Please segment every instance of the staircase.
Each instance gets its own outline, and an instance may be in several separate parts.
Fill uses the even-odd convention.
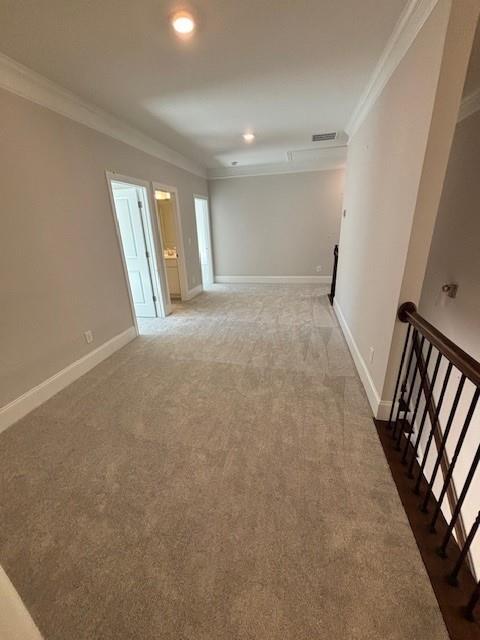
[[[476,411],[480,394],[480,364],[440,332],[418,313],[414,304],[408,301],[399,308],[398,317],[406,326],[406,333],[389,421],[376,421],[378,432],[395,481],[452,640],[471,640],[480,638],[479,610],[480,590],[478,552],[475,558],[472,552],[480,522],[480,476],[477,472],[480,460],[480,412]]]

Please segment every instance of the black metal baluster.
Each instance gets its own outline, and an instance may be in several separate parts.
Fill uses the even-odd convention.
[[[441,545],[438,550],[439,555],[446,558],[446,549],[450,538],[461,510],[462,506],[467,494],[472,481],[479,462],[480,462],[480,443],[479,445],[474,458],[458,500],[448,528]]]
[[[409,323],[408,327],[405,340],[401,358],[399,370],[396,382],[390,414],[387,428],[390,429],[392,428],[392,420],[395,407],[395,403],[400,382],[401,379],[403,366],[408,345],[410,335],[412,326]]]
[[[470,426],[471,422],[480,394],[480,388],[477,388],[474,394],[466,417],[451,461],[444,482],[441,492],[437,501],[437,504],[430,526],[431,533],[435,532],[435,525],[441,510],[441,506],[449,485],[450,481],[466,436]]]
[[[446,372],[440,395],[435,414],[431,422],[431,428],[419,472],[414,490],[417,495],[420,493],[420,485],[428,456],[430,447],[433,439],[438,419],[445,395],[453,365],[449,362]]]
[[[465,610],[465,617],[471,621],[475,621],[475,617],[474,612],[476,606],[480,598],[480,581],[474,590]]]
[[[480,510],[473,524],[467,537],[464,545],[453,569],[447,578],[448,582],[453,586],[458,586],[458,576],[459,572],[474,539],[477,531],[480,525]]]
[[[417,374],[420,369],[420,357],[423,352],[423,348],[425,341],[425,337],[422,336],[418,350],[415,354],[415,364],[409,391],[406,402],[404,408],[404,423],[406,420],[406,415],[410,408],[410,404],[414,389],[416,380]],[[401,450],[401,440],[403,432],[402,427],[400,423],[400,426],[395,448],[396,448],[397,452]],[[413,427],[413,424],[410,425],[410,431]]]
[[[466,379],[466,375],[462,374],[454,399],[439,449],[438,450],[437,458],[429,481],[425,497],[421,508],[422,512],[427,513],[428,511],[428,505],[438,470],[440,466],[443,454],[444,453],[447,441],[449,435],[464,386]]]
[[[423,431],[433,394],[433,392],[437,377],[442,357],[442,354],[439,352],[435,366],[429,391],[425,401],[425,407],[420,424],[416,441],[411,461],[408,469],[407,476],[411,479],[413,479],[413,469],[415,461],[417,457],[419,447]]]
[[[453,549],[452,537],[458,528],[461,549],[456,549],[454,561],[448,564],[448,582],[453,585],[467,576],[467,563],[480,527],[480,510],[473,484],[480,465],[480,442],[478,437],[474,445],[473,457],[467,442],[473,434],[473,422],[480,403],[480,363],[419,314],[413,302],[404,302],[398,309],[397,318],[407,326],[387,427],[394,446],[400,452],[401,463],[405,465],[407,477],[413,479],[414,491],[417,495],[427,487],[426,495],[418,502],[425,512],[433,502],[430,528],[433,532],[441,519],[443,523],[442,508],[448,496],[452,514],[440,539],[439,555],[445,556],[448,548]],[[468,449],[470,464],[459,497],[455,495],[453,479]],[[471,497],[477,515],[465,539],[461,517],[465,506]],[[475,614],[480,615],[475,609],[480,603],[480,581],[475,586],[464,612],[467,618],[473,619]],[[463,409],[467,379],[475,386],[473,397],[469,393],[469,405],[465,416]],[[432,558],[432,553],[423,556],[430,575],[436,575],[438,564]],[[394,475],[398,479],[399,469],[392,453],[385,450]],[[429,369],[435,359],[432,380]],[[458,372],[451,384],[453,368]],[[413,504],[417,501],[405,500],[405,506]],[[454,451],[450,464],[449,459],[450,448]],[[437,400],[437,386],[440,393]]]
[[[407,409],[404,408],[404,397],[407,387],[407,382],[409,377],[411,364],[413,359],[414,349],[415,342],[416,342],[418,333],[416,329],[414,329],[412,337],[412,341],[411,348],[408,360],[407,368],[405,376],[404,381],[401,388],[401,393],[397,409],[396,417],[392,433],[392,439],[396,440],[396,431],[400,412],[403,410],[405,415]]]
[[[410,428],[401,460],[402,464],[407,464],[407,457],[410,446],[415,423],[415,421],[423,391],[425,382],[428,372],[428,368],[432,351],[433,345],[429,344],[426,360],[425,361],[423,374],[421,374],[418,393],[415,405],[413,414],[411,420],[411,424]],[[420,351],[419,357],[420,359],[422,355],[422,351]]]

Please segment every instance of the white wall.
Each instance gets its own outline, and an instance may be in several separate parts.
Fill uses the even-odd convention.
[[[344,173],[342,169],[290,174],[209,180],[210,203],[215,276],[327,276],[332,274],[333,248],[338,241],[340,223]],[[316,271],[317,266],[323,267],[321,272]]]
[[[452,4],[447,0],[439,0],[363,122],[349,143],[345,197],[346,218],[342,220],[336,306],[375,415],[384,419],[388,413],[404,327],[395,321],[399,302],[408,299],[418,301],[456,117],[473,34],[478,7],[467,0]]]
[[[449,155],[454,135],[467,70],[480,10],[480,0],[457,0],[453,3],[440,1],[450,8],[450,12],[433,112],[420,181],[398,304],[408,300],[418,304],[425,275],[429,251],[446,173]],[[395,324],[389,360],[383,390],[383,398],[392,397],[404,337],[405,327],[397,320]]]
[[[473,357],[480,362],[480,138],[480,111],[457,124],[449,161],[419,306],[419,311],[425,318]],[[480,431],[480,405],[475,414],[453,477],[458,493],[462,486],[478,444]],[[447,446],[450,460],[473,393],[473,385],[467,382]],[[477,514],[480,491],[480,474],[477,474],[462,511],[463,520],[468,531]],[[459,375],[454,374],[440,419],[441,428],[445,427]],[[456,282],[459,286],[457,297],[453,300],[441,292],[442,284]],[[478,575],[480,575],[480,538],[477,538],[472,547],[472,554]],[[436,492],[440,491],[440,483],[436,482]]]
[[[411,47],[397,68],[370,112],[350,142],[348,151],[345,199],[346,218],[342,219],[336,301],[367,370],[367,389],[373,410],[381,398],[413,217],[432,113],[448,14],[439,5],[425,24]],[[373,362],[370,362],[370,348],[375,349]]]
[[[193,194],[207,194],[206,180],[6,91],[0,91],[0,184],[1,206],[0,262],[0,408],[131,326],[133,322],[109,197],[105,171],[112,170],[125,175],[178,187],[190,289],[202,281],[197,246]],[[92,329],[96,339],[90,346],[84,342],[83,331]]]
[[[462,348],[475,358],[480,360],[480,110],[457,125],[428,261],[427,270],[418,311]],[[442,285],[451,282],[459,283],[458,296],[454,300],[441,293]]]

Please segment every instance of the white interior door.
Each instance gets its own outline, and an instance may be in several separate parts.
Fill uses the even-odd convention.
[[[202,281],[205,286],[212,285],[214,281],[210,230],[208,206],[208,202],[206,198],[195,197],[195,207],[197,231],[200,261],[202,274]]]
[[[113,192],[116,212],[133,301],[137,317],[156,317],[157,315],[153,288],[145,236],[145,231],[136,187],[129,187],[114,190]]]

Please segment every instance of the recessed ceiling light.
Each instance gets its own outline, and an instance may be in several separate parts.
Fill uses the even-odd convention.
[[[192,15],[186,11],[182,11],[174,14],[171,20],[171,24],[176,32],[181,35],[186,35],[190,34],[194,31],[195,27],[195,23]]]
[[[255,137],[256,136],[252,133],[246,133],[242,135],[245,142],[250,143],[254,141]]]

